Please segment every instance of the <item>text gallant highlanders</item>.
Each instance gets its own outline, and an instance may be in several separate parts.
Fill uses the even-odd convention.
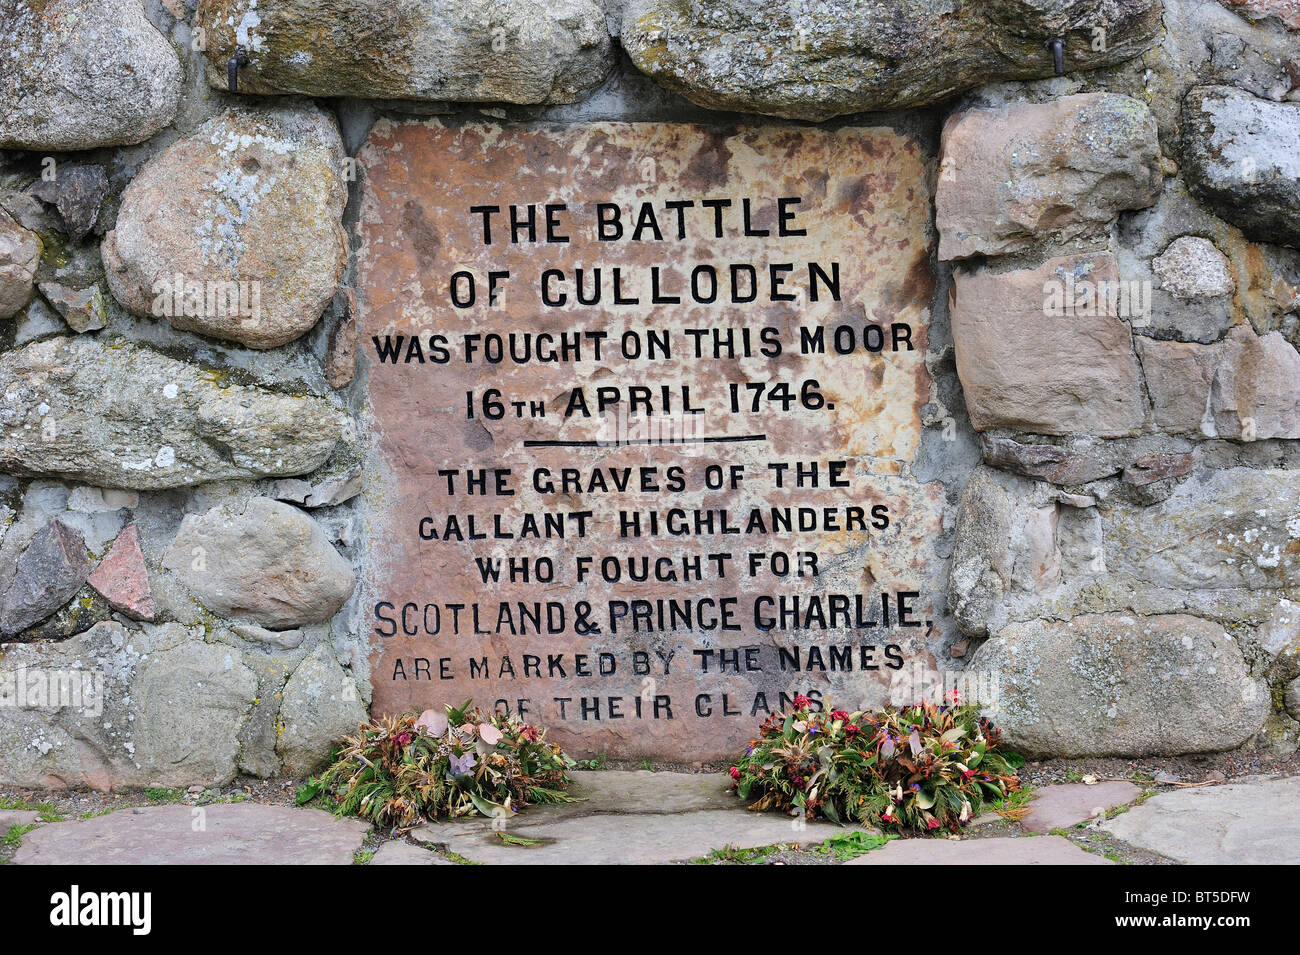
[[[805,506],[758,506],[744,510],[697,508],[672,508],[664,510],[619,510],[618,533],[620,538],[710,536],[738,536],[801,533],[866,533],[886,530],[890,525],[889,505],[879,504],[868,507],[857,505],[817,507]],[[428,516],[419,521],[418,532],[420,539],[459,542],[479,540],[554,539],[582,538],[591,534],[596,523],[592,510],[528,512],[517,515],[448,514],[440,517]]]

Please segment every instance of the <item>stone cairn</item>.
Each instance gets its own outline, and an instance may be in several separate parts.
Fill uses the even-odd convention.
[[[169,786],[313,772],[368,712],[372,641],[358,586],[366,566],[367,412],[354,318],[359,154],[376,119],[439,116],[483,121],[900,124],[925,131],[938,274],[926,360],[933,377],[921,458],[948,503],[939,540],[946,612],[932,639],[933,660],[1001,676],[997,718],[1015,747],[1034,756],[1167,755],[1251,747],[1285,756],[1300,743],[1300,12],[1293,0],[824,0],[820,2],[633,0],[2,0],[0,11],[0,668],[0,695],[31,694],[24,673],[101,674],[98,706],[0,705],[0,786]]]

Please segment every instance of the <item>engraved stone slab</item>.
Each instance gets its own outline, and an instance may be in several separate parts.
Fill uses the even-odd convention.
[[[718,128],[671,124],[595,124],[579,128],[384,122],[377,124],[359,158],[363,187],[358,307],[359,373],[367,383],[369,448],[366,501],[369,573],[365,585],[376,713],[474,701],[518,710],[574,752],[692,761],[728,758],[797,693],[850,709],[883,703],[893,680],[933,663],[935,539],[941,525],[942,489],[912,477],[930,385],[924,359],[933,286],[927,157],[919,141],[890,129]]]

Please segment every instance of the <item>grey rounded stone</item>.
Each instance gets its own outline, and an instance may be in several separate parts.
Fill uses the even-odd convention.
[[[280,394],[260,387],[224,382],[219,374],[126,342],[86,337],[44,339],[0,355],[0,468],[10,473],[52,476],[107,488],[150,490],[194,485],[222,479],[302,474],[315,470],[329,457],[343,433],[344,418],[326,399]]]
[[[1286,706],[1288,711],[1293,718],[1300,720],[1300,678],[1297,678],[1288,685],[1285,697]]]
[[[1253,679],[1237,645],[1218,624],[1182,614],[1143,617],[1120,614],[1091,614],[1064,621],[1041,620],[1008,625],[977,651],[970,668],[996,674],[998,687],[989,713],[1004,731],[1010,747],[1029,756],[1150,756],[1222,751],[1235,748],[1258,732],[1270,707],[1266,687]]]
[[[141,0],[10,0],[0,6],[0,36],[5,36],[4,69],[0,71],[0,147],[36,150],[81,150],[143,142],[174,120],[181,92],[182,68],[174,48],[146,17]]]
[[[314,519],[288,504],[257,496],[241,508],[217,506],[200,515],[188,515],[163,558],[163,566],[174,573],[205,607],[221,616],[246,620],[271,630],[285,630],[331,618],[352,593],[356,581],[351,566],[333,547],[326,532]]]
[[[112,295],[134,314],[165,319],[174,327],[262,349],[285,345],[313,327],[336,292],[346,261],[346,238],[341,222],[346,196],[343,145],[334,119],[316,107],[289,105],[228,110],[154,157],[125,190],[115,226],[101,243],[106,277]]]

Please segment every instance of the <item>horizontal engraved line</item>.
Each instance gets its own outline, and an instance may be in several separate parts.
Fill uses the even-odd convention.
[[[740,443],[751,442],[766,442],[769,437],[765,434],[739,436],[710,436],[695,438],[686,438],[610,440],[527,440],[522,443],[525,448],[574,448],[675,445]]]

